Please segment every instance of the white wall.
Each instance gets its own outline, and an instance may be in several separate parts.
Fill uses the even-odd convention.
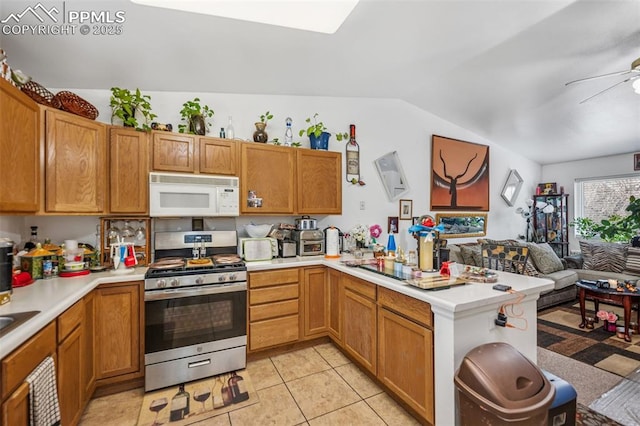
[[[513,238],[524,232],[525,221],[514,213],[516,207],[521,206],[540,180],[541,169],[539,165],[488,141],[471,132],[403,101],[384,99],[344,98],[203,93],[148,92],[158,123],[172,123],[175,130],[180,121],[179,111],[185,101],[198,97],[215,110],[211,135],[217,136],[220,128],[227,126],[228,116],[232,115],[237,138],[250,140],[260,115],[268,110],[275,116],[266,129],[270,139],[277,137],[283,140],[286,116],[293,118],[294,141],[302,140],[304,146],[308,147],[308,138],[297,138],[298,130],[304,127],[304,120],[316,112],[331,132],[347,132],[350,123],[355,123],[361,155],[361,176],[367,185],[359,186],[343,182],[343,214],[339,216],[317,217],[321,229],[333,224],[346,232],[358,223],[368,224],[379,223],[385,231],[381,243],[387,243],[386,225],[388,216],[398,216],[399,201],[389,202],[373,165],[375,159],[393,150],[398,151],[411,191],[402,198],[413,200],[413,216],[436,213],[429,210],[429,200],[431,135],[435,134],[490,146],[490,210],[488,220],[488,236],[495,238]],[[96,217],[80,222],[78,218],[27,218],[20,224],[23,229],[16,230],[16,218],[0,217],[0,237],[4,233],[20,234],[24,238],[28,238],[30,225],[41,224],[40,237],[49,236],[54,242],[69,238],[90,238],[95,232]],[[517,169],[525,183],[514,207],[509,207],[499,195],[511,167]],[[109,91],[70,89],[95,105],[100,111],[99,121],[110,122]],[[415,242],[406,231],[411,221],[401,221],[397,243],[407,248],[415,248]],[[245,217],[237,219],[239,226],[252,220],[258,223],[275,223],[283,218]],[[329,150],[344,152],[345,144],[332,137]],[[360,201],[365,201],[365,210],[359,210]]]
[[[633,153],[569,162],[546,165],[542,167],[542,178],[541,182],[557,182],[558,188],[563,185],[566,193],[571,194],[568,198],[568,217],[569,223],[575,218],[575,206],[574,202],[575,188],[574,184],[576,179],[595,177],[602,177],[635,174],[640,175],[640,173],[633,170]],[[575,237],[574,229],[570,228],[569,236],[570,250],[579,250],[578,240]]]

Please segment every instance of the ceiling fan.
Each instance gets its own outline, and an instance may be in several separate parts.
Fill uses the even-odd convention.
[[[565,83],[565,86],[601,78],[613,76],[630,74],[627,78],[581,101],[580,104],[584,103],[622,84],[636,80],[633,85],[635,91],[640,95],[640,80],[637,80],[640,76],[640,57],[632,62],[631,67],[629,70],[614,72],[596,76],[579,79]]]

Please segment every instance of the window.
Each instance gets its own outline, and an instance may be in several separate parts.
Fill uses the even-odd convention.
[[[629,205],[629,197],[633,195],[639,198],[640,194],[640,175],[630,175],[603,177],[588,179],[577,179],[575,183],[575,213],[574,217],[586,217],[598,222],[614,214],[621,216],[629,215],[624,209]]]

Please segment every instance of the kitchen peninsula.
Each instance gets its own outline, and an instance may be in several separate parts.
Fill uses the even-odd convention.
[[[456,370],[465,354],[473,348],[483,343],[497,341],[509,343],[532,360],[536,362],[536,301],[541,291],[552,289],[553,283],[549,280],[499,272],[499,281],[509,285],[524,296],[521,305],[523,322],[514,324],[519,328],[496,327],[493,323],[500,305],[515,300],[518,296],[492,290],[491,285],[472,283],[440,291],[424,291],[404,283],[363,269],[346,266],[338,260],[328,260],[321,257],[307,257],[248,263],[250,290],[252,275],[294,269],[301,271],[300,306],[306,321],[313,310],[304,307],[305,302],[316,295],[308,284],[312,279],[310,274],[317,273],[318,282],[327,296],[323,310],[329,323],[336,307],[331,304],[331,287],[337,283],[347,303],[357,302],[368,303],[371,308],[373,326],[379,327],[384,324],[393,325],[388,319],[401,321],[417,330],[423,330],[432,341],[427,357],[432,365],[422,366],[427,382],[433,370],[433,384],[425,398],[436,402],[427,405],[425,419],[434,424],[455,424],[455,391],[453,379]],[[137,268],[132,274],[116,275],[106,272],[83,277],[40,280],[28,287],[15,289],[11,303],[0,307],[0,316],[27,310],[40,310],[40,313],[10,333],[0,338],[0,359],[7,359],[9,354],[83,298],[92,293],[93,289],[106,283],[142,281],[145,268]],[[346,336],[339,343],[333,334],[325,332],[364,369],[381,380],[405,402],[411,398],[389,384],[381,374],[388,362],[380,358],[384,351],[382,347],[384,333],[379,329],[372,331],[369,350],[376,354],[370,366],[362,363],[350,348]],[[342,333],[348,333],[361,324],[350,323],[342,320]],[[414,323],[404,318],[407,312],[419,319]],[[411,348],[407,356],[417,356],[420,348]],[[300,329],[314,329],[300,319]],[[349,307],[347,315],[360,305],[343,305]],[[363,297],[352,289],[370,293]],[[398,367],[410,369],[412,363]],[[408,375],[416,376],[417,372],[408,371]],[[3,398],[9,390],[3,389]]]

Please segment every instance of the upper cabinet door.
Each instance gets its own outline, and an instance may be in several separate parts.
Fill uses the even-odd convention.
[[[182,172],[191,173],[195,172],[195,136],[182,135],[174,133],[156,131],[152,132],[153,138],[153,155],[152,166],[153,170],[161,171]]]
[[[237,142],[232,140],[204,137],[199,138],[199,173],[227,175],[237,176]]]
[[[293,214],[295,207],[294,202],[295,190],[295,149],[287,147],[279,147],[256,143],[241,143],[241,188],[240,199],[241,213],[258,214]],[[248,207],[247,202],[248,191],[255,191],[257,197],[262,199],[262,207]]]
[[[301,214],[342,214],[342,162],[341,153],[328,151],[297,149],[297,211]]]
[[[4,80],[0,78],[0,183],[0,212],[12,213],[17,212],[35,212],[39,210],[40,188],[40,170],[41,164],[40,147],[40,131],[39,108],[37,104],[19,90]]]
[[[149,167],[149,137],[148,133],[121,127],[115,127],[110,130],[110,191],[109,212],[113,214],[139,214],[144,215],[148,214],[148,191],[149,185],[148,181]]]
[[[67,213],[93,213],[100,214],[104,212],[107,189],[106,176],[107,172],[106,149],[106,125],[64,112],[51,109],[46,109],[46,185],[45,196],[46,212]]]

